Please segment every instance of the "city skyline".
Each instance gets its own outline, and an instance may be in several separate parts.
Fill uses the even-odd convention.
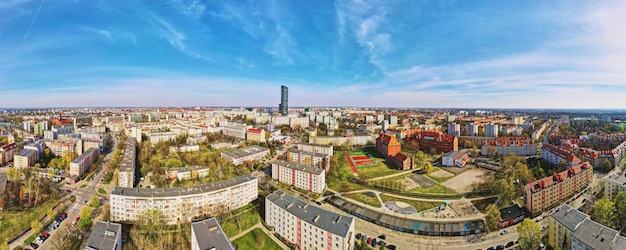
[[[1,108],[40,107],[249,106],[276,107],[280,100],[279,85],[290,87],[290,106],[414,107],[419,108],[620,108],[617,102],[625,97],[620,87],[626,86],[625,46],[626,32],[620,25],[625,22],[626,3],[618,1],[586,2],[582,1],[518,2],[481,1],[472,3],[347,1],[298,4],[290,1],[268,2],[230,2],[174,1],[159,3],[136,1],[112,2],[72,1],[53,3],[41,1],[13,0],[0,3],[0,99]]]

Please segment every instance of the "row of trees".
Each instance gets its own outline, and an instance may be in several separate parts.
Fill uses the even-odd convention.
[[[7,177],[9,181],[5,190],[6,199],[5,204],[5,209],[15,209],[19,210],[24,208],[36,206],[52,197],[58,197],[58,191],[52,188],[50,180],[46,178],[40,178],[37,173],[31,173],[30,168],[23,171],[21,169],[9,168],[7,171]],[[26,197],[25,201],[22,197]]]
[[[626,227],[626,191],[623,191],[618,193],[618,194],[612,202],[608,197],[604,197],[596,202],[593,213],[591,219],[603,225],[617,229],[621,229]]]

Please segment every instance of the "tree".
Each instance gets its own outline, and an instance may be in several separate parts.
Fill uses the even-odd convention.
[[[538,248],[541,243],[542,237],[541,227],[538,223],[531,219],[525,218],[517,227],[520,247],[525,250],[533,250]]]
[[[614,203],[607,198],[608,197],[604,197],[597,201],[595,208],[591,219],[601,224],[609,227],[613,227],[615,218],[616,218],[615,213],[615,208]]]
[[[31,228],[34,233],[37,234],[42,231],[43,227],[42,223],[38,220],[36,219],[31,222]]]
[[[2,239],[0,246],[0,250],[10,250],[10,247],[7,240]]]
[[[101,205],[99,197],[96,195],[92,195],[90,198],[89,202],[89,206],[95,208],[99,207]]]
[[[605,159],[601,164],[601,168],[603,172],[607,172],[611,170],[613,167],[611,163],[608,159]]]
[[[50,207],[47,211],[47,218],[50,219],[54,219],[56,215],[55,211],[51,208]]]
[[[345,182],[342,182],[338,188],[338,192],[345,193],[351,191],[351,187],[350,187],[349,183],[344,181]]]
[[[87,206],[86,206],[82,208],[80,214],[81,220],[90,218],[93,212],[93,209],[91,207]]]
[[[502,203],[506,203],[511,200],[514,196],[515,192],[515,188],[514,184],[510,182],[506,179],[505,178],[501,178],[494,181],[492,189],[500,196],[499,202],[502,204]]]
[[[7,172],[7,176],[10,181],[14,183],[16,183],[20,180],[21,176],[21,170],[13,168],[9,168]]]
[[[427,161],[425,165],[424,166],[423,170],[424,174],[426,174],[430,173],[434,171],[434,168],[431,163]]]
[[[617,212],[617,224],[622,227],[626,224],[626,191],[622,191],[617,194],[617,195],[614,200],[615,209]]]
[[[465,140],[463,144],[464,148],[468,149],[471,148],[472,148],[473,144],[470,140]]]
[[[493,231],[498,230],[499,226],[500,218],[501,214],[500,214],[499,210],[495,204],[491,204],[487,206],[486,211],[487,214],[485,218],[486,222],[486,226],[489,231]]]

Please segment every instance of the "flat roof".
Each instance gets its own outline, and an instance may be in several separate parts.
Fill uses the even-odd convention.
[[[199,249],[212,249],[223,250],[234,249],[221,227],[215,218],[210,218],[205,220],[196,222],[192,222],[191,226],[199,247]]]
[[[347,238],[350,227],[354,220],[354,218],[350,216],[345,216],[329,211],[308,203],[297,198],[280,190],[278,190],[266,197],[266,199],[292,214],[296,217],[320,228],[324,230]]]
[[[323,157],[328,157],[331,155],[306,151],[295,149],[291,149],[287,151],[291,153],[293,153],[307,155],[319,157],[325,158]]]
[[[232,179],[196,186],[188,187],[166,188],[157,188],[153,189],[149,188],[137,188],[115,187],[111,193],[113,195],[140,197],[174,197],[178,196],[205,193],[214,191],[242,184],[252,180],[257,179],[257,177],[250,175],[244,175]]]
[[[20,151],[15,155],[18,156],[25,156],[27,157],[32,154],[36,154],[39,152],[29,149],[24,149]]]
[[[612,182],[618,183],[621,185],[626,185],[626,175],[618,173],[613,173],[609,175],[603,178]]]
[[[269,148],[264,148],[259,146],[253,145],[254,146],[250,146],[230,151],[222,152],[222,154],[224,154],[232,158],[236,159],[245,157],[262,152],[266,151],[269,152]]]
[[[78,157],[71,162],[73,163],[77,163],[81,161],[89,155],[91,155],[94,151],[98,150],[95,148],[90,148]]]
[[[181,172],[193,171],[204,170],[208,170],[208,166],[184,166],[186,167],[175,168],[171,168],[167,170],[168,172],[172,171]]]
[[[507,220],[512,218],[516,218],[524,214],[520,207],[517,205],[515,204],[511,205],[511,206],[503,208],[499,210],[500,214],[501,220]]]
[[[294,162],[290,162],[281,160],[278,160],[271,164],[275,164],[281,167],[283,167],[300,171],[317,175],[321,174],[324,170],[323,168],[319,167],[307,166],[298,164]]]
[[[576,231],[576,228],[584,221],[588,218],[588,215],[566,204],[563,204],[552,212],[550,216],[571,231]]]
[[[116,242],[118,235],[122,233],[121,224],[110,222],[98,221],[93,228],[87,241],[86,248],[89,249],[89,248],[101,250],[116,249]]]
[[[591,220],[585,220],[576,231],[573,236],[586,245],[596,250],[610,249],[614,239],[618,235],[617,231]]]

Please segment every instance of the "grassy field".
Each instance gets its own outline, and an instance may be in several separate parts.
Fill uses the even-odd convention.
[[[439,184],[437,184],[426,188],[422,188],[420,187],[413,189],[409,190],[410,193],[414,193],[439,194],[450,194],[457,195],[457,193],[453,190]]]
[[[47,213],[48,209],[52,207],[54,201],[50,201],[34,209],[31,209],[25,212],[3,212],[2,222],[0,224],[0,239],[4,239],[8,241],[11,238],[15,236],[24,230],[30,227],[32,221],[38,219],[43,215]]]
[[[241,237],[232,242],[236,249],[243,250],[255,250],[259,249],[274,250],[281,250],[282,248],[275,242],[264,232],[258,228],[253,229],[253,230]]]
[[[378,161],[379,164],[374,166],[362,167],[358,167],[357,169],[359,173],[359,176],[365,179],[373,178],[388,175],[397,173],[401,171],[402,170],[395,169],[391,166],[387,165],[387,161],[385,160],[383,161]]]
[[[362,193],[352,193],[350,194],[343,194],[342,196],[361,202],[368,205],[380,208],[382,205],[376,197],[372,197],[365,195]]]
[[[98,193],[102,194],[106,194],[107,193],[104,189],[100,188],[98,189]]]
[[[419,212],[427,210],[444,204],[443,202],[433,202],[421,201],[405,199],[389,196],[385,195],[381,195],[381,199],[385,202],[393,201],[397,201],[406,203],[412,206]]]
[[[222,228],[225,233],[229,238],[251,227],[259,222],[259,215],[255,209],[251,209],[242,213],[235,215],[222,223]]]
[[[499,198],[495,197],[491,197],[493,198],[489,198],[478,200],[472,200],[471,202],[480,212],[485,213],[486,211],[486,207],[491,204],[494,204],[497,200]]]
[[[441,184],[442,183],[454,177],[456,176],[447,177],[439,178],[441,177],[436,177],[431,175],[427,175],[428,177],[436,182]]]

